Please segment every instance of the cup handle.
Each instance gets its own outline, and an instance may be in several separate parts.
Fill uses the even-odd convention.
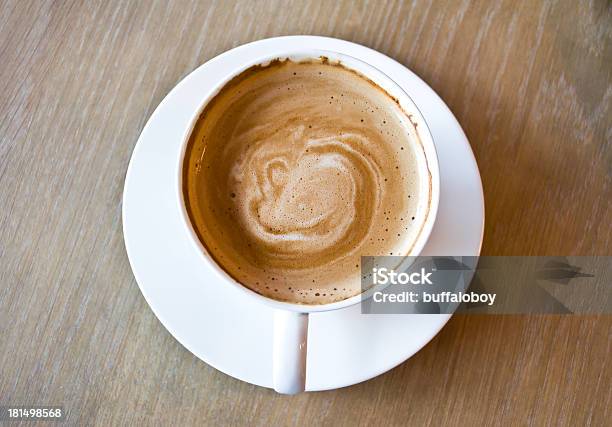
[[[276,309],[274,313],[273,358],[273,385],[276,392],[283,394],[296,394],[305,390],[306,365],[307,349],[308,319],[308,314]]]

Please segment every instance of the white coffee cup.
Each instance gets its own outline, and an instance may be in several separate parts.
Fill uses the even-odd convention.
[[[273,382],[275,391],[285,394],[294,394],[305,390],[307,354],[308,315],[312,313],[342,309],[361,302],[366,297],[363,293],[344,300],[327,304],[313,305],[305,305],[279,301],[260,295],[236,281],[215,262],[197,236],[187,213],[183,192],[183,162],[188,141],[194,127],[202,111],[210,100],[233,78],[254,65],[264,65],[276,59],[288,58],[295,61],[325,57],[332,62],[340,62],[344,67],[354,70],[368,78],[396,99],[404,111],[410,115],[422,144],[425,160],[424,165],[431,177],[430,206],[421,231],[407,256],[416,256],[420,254],[428,239],[434,224],[438,207],[440,191],[438,161],[432,137],[425,121],[415,104],[405,91],[384,73],[363,61],[350,56],[330,51],[306,49],[292,49],[274,53],[240,65],[226,75],[209,93],[203,94],[201,107],[194,112],[189,126],[185,131],[180,155],[175,165],[178,182],[176,189],[176,200],[180,208],[182,223],[194,250],[200,254],[202,262],[208,263],[217,274],[218,286],[230,286],[243,293],[256,304],[265,304],[275,310],[274,320],[273,361]]]

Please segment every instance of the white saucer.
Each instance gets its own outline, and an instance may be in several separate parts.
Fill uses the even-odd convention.
[[[198,68],[181,81],[162,101],[145,126],[134,150],[127,173],[123,201],[123,226],[126,248],[132,269],[144,297],[160,321],[177,340],[199,358],[219,370],[238,379],[261,386],[272,387],[272,311],[268,307],[245,301],[243,295],[230,288],[218,286],[191,251],[187,241],[182,239],[177,207],[172,196],[173,170],[171,163],[176,157],[183,135],[195,110],[200,106],[203,95],[225,75],[225,71],[256,57],[292,46],[301,46],[344,53],[370,63],[388,75],[410,95],[424,116],[433,135],[439,158],[441,186],[440,204],[436,224],[424,252],[429,255],[479,255],[484,225],[484,205],[481,181],[474,157],[465,135],[453,115],[436,93],[411,71],[385,55],[357,44],[330,38],[307,36],[293,36],[263,40],[241,46],[216,57]],[[408,359],[433,338],[449,319],[451,315],[362,315],[358,305],[341,310],[310,315],[306,390],[312,391],[344,387],[375,377]]]

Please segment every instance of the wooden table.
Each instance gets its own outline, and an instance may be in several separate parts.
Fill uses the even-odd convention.
[[[401,366],[373,380],[346,389],[288,397],[234,380],[199,361],[172,338],[145,303],[128,266],[121,230],[121,198],[125,172],[137,137],[154,108],[177,82],[203,62],[228,49],[253,40],[286,34],[316,34],[344,38],[376,49],[404,63],[429,83],[449,105],[469,137],[482,173],[487,207],[484,255],[602,255],[611,253],[612,185],[612,9],[607,1],[358,2],[350,0],[285,2],[47,1],[0,0],[0,404],[65,405],[69,424],[113,425],[138,422],[171,425],[303,425],[319,422],[327,425],[386,424],[603,425],[610,422],[612,402],[611,316],[456,316],[428,346]]]

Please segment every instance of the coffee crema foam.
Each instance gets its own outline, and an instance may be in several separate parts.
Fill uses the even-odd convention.
[[[360,257],[368,255],[407,255],[421,231],[429,209],[431,192],[425,157],[414,124],[393,98],[366,78],[340,65],[323,59],[304,62],[274,61],[268,65],[252,67],[229,82],[207,105],[195,124],[185,154],[183,189],[189,216],[199,238],[215,261],[238,282],[258,293],[277,300],[306,304],[323,304],[345,299],[360,293]]]

